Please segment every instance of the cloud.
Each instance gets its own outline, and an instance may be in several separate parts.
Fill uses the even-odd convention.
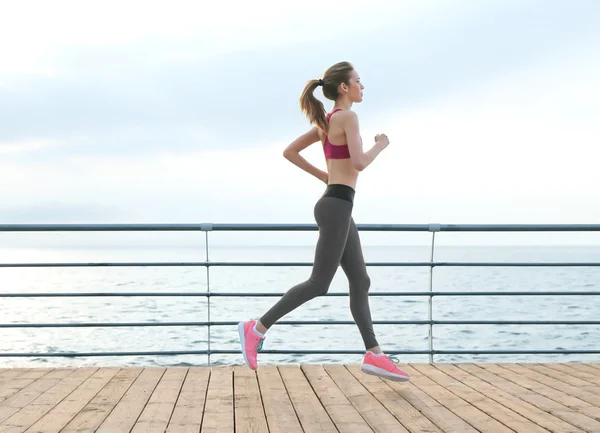
[[[29,75],[12,77],[10,87],[0,88],[0,117],[9,125],[0,132],[0,139],[12,141],[43,137],[62,140],[69,148],[67,152],[109,154],[116,150],[146,152],[163,146],[187,148],[200,145],[206,148],[245,147],[299,133],[307,124],[299,112],[298,97],[306,81],[321,74],[326,66],[338,60],[347,59],[354,61],[366,84],[367,99],[362,109],[381,114],[399,107],[413,108],[433,103],[452,93],[465,91],[488,77],[506,73],[554,50],[557,44],[576,41],[594,28],[592,16],[574,15],[582,9],[570,11],[576,19],[558,21],[559,4],[528,3],[483,5],[475,2],[437,8],[430,3],[411,12],[410,2],[393,7],[390,3],[356,3],[365,13],[333,3],[326,5],[315,2],[290,7],[269,9],[271,3],[263,3],[258,10],[249,13],[238,29],[230,21],[226,28],[216,26],[224,9],[217,10],[215,19],[199,18],[210,27],[196,30],[193,19],[183,18],[180,30],[166,23],[165,36],[159,37],[151,25],[167,20],[170,13],[180,14],[182,9],[173,8],[173,13],[151,7],[139,25],[141,30],[127,30],[124,19],[117,22],[114,34],[101,46],[96,23],[84,32],[80,43],[52,57],[56,70],[65,71],[52,76]],[[363,18],[365,22],[350,40],[337,23],[347,19],[350,26]],[[227,36],[227,45],[203,55],[207,46],[222,44],[217,36],[207,37],[209,28]],[[328,28],[328,32],[308,32],[304,20],[321,28]],[[67,33],[59,33],[54,44],[70,40]],[[328,18],[334,11],[342,14],[339,22]],[[208,138],[199,144],[197,131],[201,131]],[[573,36],[575,27],[581,36]]]
[[[0,141],[0,154],[12,154],[22,152],[29,152],[56,146],[59,143],[55,140],[49,139],[42,139],[40,140],[28,140],[13,142],[4,142]]]
[[[597,120],[600,115],[600,89],[597,78],[600,74],[600,60],[589,55],[593,48],[594,40],[572,49],[566,47],[538,59],[520,70],[492,77],[453,97],[413,110],[399,110],[377,120],[379,125],[385,125],[392,141],[387,156],[377,165],[386,176],[373,179],[373,188],[380,182],[390,184],[400,171],[402,179],[411,179],[410,187],[399,181],[403,195],[421,195],[425,190],[430,197],[472,198],[473,202],[493,198],[524,200],[554,199],[557,212],[562,200],[589,198],[600,180],[593,158],[581,157],[594,154],[600,139],[600,130]],[[578,210],[584,215],[590,212],[596,215],[600,214],[600,206],[591,202]],[[376,132],[374,119],[369,119],[368,128],[363,135],[370,136]]]
[[[596,24],[600,8],[595,2],[580,1],[566,8],[559,2],[444,3],[444,9],[431,2],[416,10],[396,9],[386,2],[354,9],[339,3],[299,3],[292,9],[275,8],[269,16],[264,2],[256,10],[245,4],[244,20],[219,27],[219,16],[196,15],[210,27],[200,28],[189,8],[176,26],[169,20],[183,9],[149,7],[137,26],[129,25],[127,8],[105,40],[101,37],[110,20],[109,8],[91,12],[100,14],[90,27],[66,16],[52,25],[59,28],[11,72],[0,67],[0,184],[9,186],[0,190],[0,222],[313,222],[312,207],[325,187],[281,158],[282,147],[309,126],[298,109],[298,96],[307,79],[319,76],[326,65],[345,58],[355,62],[366,85],[366,100],[356,107],[366,148],[376,132],[387,132],[393,143],[361,176],[357,193],[356,221],[377,223],[470,222],[588,222],[600,219],[600,207],[591,198],[599,181],[593,155],[600,136],[598,129],[600,64],[595,56],[600,36]],[[336,11],[355,23],[365,19],[363,31],[353,31],[350,37],[331,16]],[[316,145],[304,152],[307,158],[324,169],[322,150]],[[306,23],[316,23],[328,31],[306,32]],[[78,43],[69,35],[76,28],[82,32]],[[42,19],[41,32],[54,21]],[[24,42],[34,47],[34,36]],[[218,35],[208,39],[208,29]]]
[[[75,223],[90,222],[109,219],[113,221],[119,219],[126,218],[129,214],[119,207],[96,204],[54,202],[47,200],[41,200],[34,204],[15,206],[10,206],[2,208],[2,223],[21,223],[25,222],[34,223],[63,223],[67,221]]]
[[[326,2],[315,0],[282,3],[275,0],[259,0],[251,3],[238,1],[214,3],[208,9],[204,4],[189,0],[172,1],[167,8],[162,3],[133,0],[124,3],[114,0],[105,1],[99,6],[72,0],[57,0],[49,4],[41,0],[33,6],[31,1],[15,2],[5,5],[0,16],[0,47],[4,55],[0,61],[0,72],[54,75],[66,72],[56,61],[56,56],[68,52],[83,53],[90,50],[97,53],[100,49],[117,50],[123,46],[134,48],[136,57],[151,64],[157,60],[203,59],[218,54],[262,47],[290,44],[294,42],[323,41],[351,27],[364,31],[392,24],[401,25],[416,19],[434,9],[451,13],[453,9],[452,2],[445,0],[413,2],[408,0],[379,0],[375,2],[364,0],[330,0]],[[329,33],[314,31],[314,28],[329,28]],[[33,7],[37,14],[30,14]]]
[[[39,178],[11,197],[4,192],[0,212],[0,223],[198,223],[202,222],[235,223],[313,223],[313,205],[324,190],[324,185],[295,167],[281,156],[281,145],[275,144],[233,152],[227,150],[195,151],[124,157],[76,157],[41,173],[33,167],[21,177],[37,174]],[[472,154],[459,145],[461,141],[472,147],[480,134],[484,134],[489,124],[482,124],[468,136],[458,136],[455,132],[473,116],[472,112],[457,114],[442,123],[443,113],[421,113],[412,114],[402,131],[404,143],[393,143],[361,176],[357,190],[354,218],[359,223],[585,223],[600,219],[600,207],[585,194],[573,194],[570,189],[578,186],[592,188],[585,178],[554,178],[551,166],[532,180],[527,167],[534,158],[524,158],[520,161],[499,160],[500,152],[488,159],[486,150]],[[59,234],[27,235],[15,233],[2,235],[4,244],[42,245],[53,242],[57,245],[144,245],[153,244],[194,245],[200,243],[200,237],[174,234],[123,233],[106,237],[86,233],[65,235]],[[493,235],[477,233],[456,235],[444,234],[440,239],[442,244],[465,243],[595,243],[598,236],[572,234],[541,237],[537,235]],[[212,244],[314,244],[314,232],[303,238],[286,232],[284,240],[279,233],[219,233],[210,234]],[[365,244],[426,244],[427,233],[401,234],[364,233]],[[418,149],[419,143],[450,136],[450,144],[442,149]],[[318,145],[308,149],[304,156],[320,167],[324,166],[322,152]],[[423,135],[427,121],[433,118],[439,120],[438,128]],[[507,137],[497,136],[498,143]]]

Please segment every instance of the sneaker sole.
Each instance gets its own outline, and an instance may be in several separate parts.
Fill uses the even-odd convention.
[[[400,382],[406,382],[410,380],[409,376],[398,375],[377,367],[367,364],[363,364],[361,367],[361,371],[366,374],[382,377],[393,381]]]

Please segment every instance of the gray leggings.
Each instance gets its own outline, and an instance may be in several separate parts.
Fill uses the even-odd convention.
[[[282,317],[306,302],[318,296],[325,295],[340,264],[349,281],[349,300],[351,313],[361,334],[366,350],[378,346],[373,329],[368,296],[370,285],[370,278],[367,272],[357,228],[352,216],[354,189],[344,185],[329,185],[323,197],[318,200],[314,209],[314,214],[319,230],[319,235],[315,250],[314,265],[310,276],[307,280],[292,287],[284,295],[259,321],[268,329]]]

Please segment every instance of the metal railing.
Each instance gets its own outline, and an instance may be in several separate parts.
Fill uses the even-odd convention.
[[[207,350],[138,351],[27,353],[0,352],[0,357],[75,357],[108,356],[179,355],[207,355],[209,365],[211,354],[238,354],[240,350],[216,349],[211,348],[211,327],[236,325],[237,321],[211,321],[210,301],[211,297],[279,297],[284,293],[260,292],[212,292],[210,285],[210,267],[312,266],[312,262],[268,262],[210,261],[209,231],[318,231],[315,224],[200,224],[0,224],[0,232],[24,232],[161,231],[188,231],[205,233],[205,261],[155,262],[113,262],[27,263],[0,263],[0,268],[67,267],[98,267],[185,266],[206,268],[206,292],[66,292],[56,293],[48,292],[22,293],[0,292],[0,298],[85,297],[207,297],[207,320],[185,322],[16,323],[0,323],[0,328],[42,328],[196,326],[207,327]],[[429,355],[429,362],[433,362],[433,356],[437,354],[473,355],[492,354],[600,354],[600,349],[562,350],[435,350],[433,343],[433,325],[600,325],[600,320],[437,320],[433,318],[433,298],[448,296],[599,296],[599,291],[433,291],[433,271],[435,267],[600,267],[600,262],[460,262],[434,261],[436,232],[600,232],[600,224],[419,224],[357,224],[358,231],[387,232],[431,232],[430,262],[368,262],[366,266],[415,267],[429,267],[429,291],[371,292],[369,297],[428,297],[428,320],[399,320],[373,321],[377,325],[428,325],[428,350],[385,350],[389,354]],[[260,351],[267,354],[362,354],[362,350],[301,350],[285,349]],[[307,320],[301,321],[281,320],[277,325],[351,325],[353,321],[335,321]],[[329,293],[324,297],[348,296],[347,293]]]

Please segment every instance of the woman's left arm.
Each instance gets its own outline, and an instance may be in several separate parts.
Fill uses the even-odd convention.
[[[328,177],[328,173],[316,167],[310,163],[303,157],[299,154],[302,150],[315,143],[320,141],[319,129],[317,127],[313,127],[312,129],[298,137],[285,148],[283,152],[283,156],[298,167],[319,179],[325,183],[327,183]]]

